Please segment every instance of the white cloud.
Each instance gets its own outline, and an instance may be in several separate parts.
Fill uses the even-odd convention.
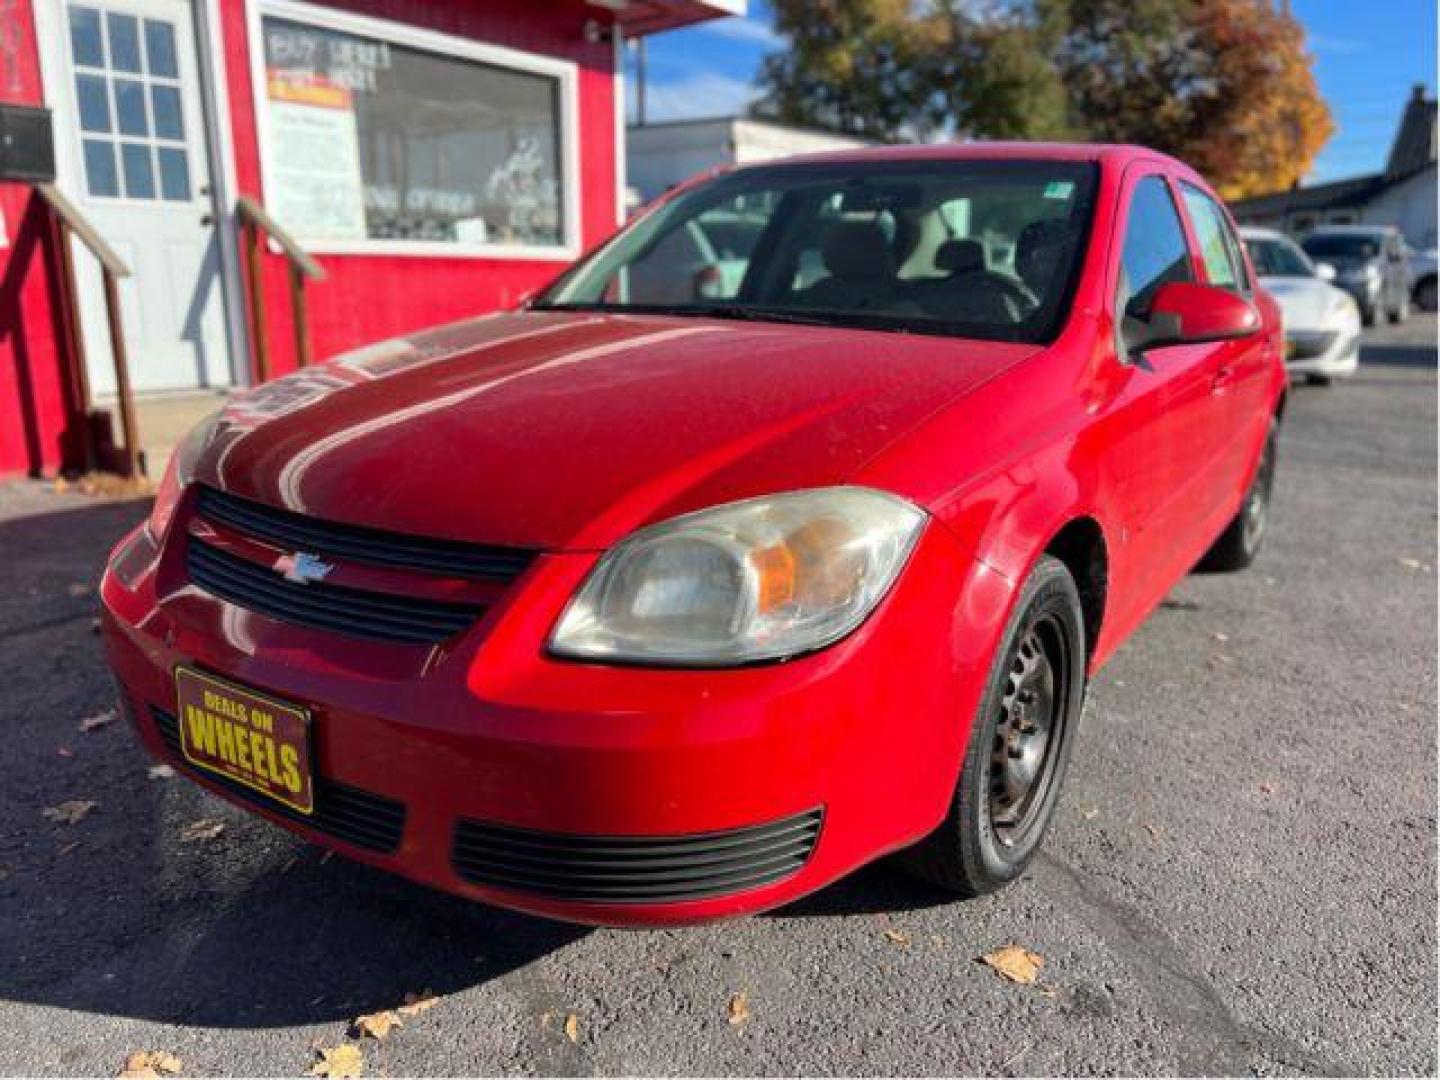
[[[646,88],[647,120],[654,121],[733,116],[745,113],[757,93],[755,86],[748,80],[702,70],[674,80],[661,82],[651,77]],[[634,78],[626,81],[632,109],[636,100],[636,84]]]
[[[746,17],[742,18],[728,17],[708,21],[696,28],[701,32],[733,41],[773,49],[781,47],[785,39],[766,22],[758,19]]]

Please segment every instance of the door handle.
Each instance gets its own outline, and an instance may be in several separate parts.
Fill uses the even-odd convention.
[[[1236,370],[1232,365],[1223,364],[1216,369],[1211,385],[1212,392],[1223,392],[1235,380]]]

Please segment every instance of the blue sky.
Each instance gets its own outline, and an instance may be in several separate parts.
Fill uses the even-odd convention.
[[[1336,119],[1337,131],[1315,164],[1313,180],[1327,180],[1382,169],[1405,100],[1416,82],[1435,88],[1436,5],[1433,0],[1292,0],[1293,10],[1306,28],[1320,86]],[[754,92],[752,84],[764,55],[785,45],[771,28],[771,12],[765,0],[751,0],[746,19],[726,19],[653,37],[648,45],[648,114],[651,120],[727,115],[743,111]]]

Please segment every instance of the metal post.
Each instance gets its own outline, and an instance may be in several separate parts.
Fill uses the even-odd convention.
[[[256,386],[269,380],[269,370],[268,337],[267,339],[259,229],[253,222],[247,221],[244,228],[247,266],[250,290],[251,335],[254,347],[254,373]]]
[[[102,272],[109,330],[115,369],[117,394],[125,449],[126,475],[133,478],[143,476],[145,472],[140,454],[133,398],[128,369],[128,360],[123,331],[117,282],[110,267],[103,267]]]
[[[303,275],[301,269],[295,262],[291,261],[288,265],[293,327],[295,339],[295,351],[297,367],[307,367],[312,361]]]

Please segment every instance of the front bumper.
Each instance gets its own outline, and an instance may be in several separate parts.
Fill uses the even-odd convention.
[[[207,788],[317,843],[439,889],[548,916],[599,924],[661,924],[697,921],[775,907],[831,882],[864,862],[923,837],[944,815],[1011,588],[1001,576],[964,555],[947,531],[931,523],[892,593],[859,631],[829,649],[788,663],[719,671],[665,670],[560,662],[542,647],[555,617],[598,557],[594,553],[541,556],[476,626],[438,647],[364,641],[283,622],[206,594],[184,575],[185,530],[174,526],[163,550],[138,529],[118,547],[102,583],[104,641],[129,715],[146,747]],[[316,815],[307,819],[192,767],[176,752],[173,670],[184,662],[311,709],[318,785]],[[973,632],[955,634],[956,611],[965,612]]]
[[[1338,327],[1325,330],[1308,330],[1286,331],[1286,371],[1295,376],[1316,375],[1339,377],[1351,375],[1358,369],[1361,338],[1361,329],[1357,317]]]

